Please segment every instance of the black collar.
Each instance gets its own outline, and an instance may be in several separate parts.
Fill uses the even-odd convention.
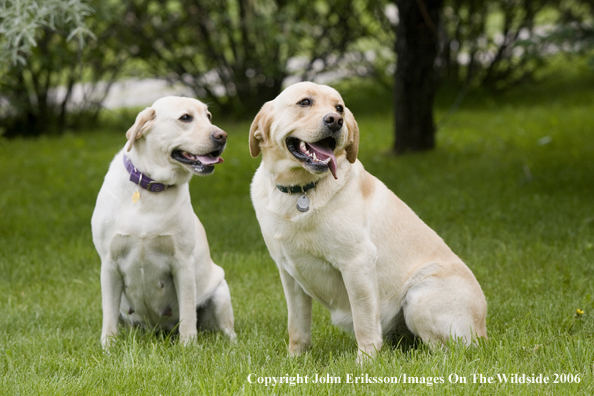
[[[304,186],[284,186],[276,185],[276,186],[281,192],[290,194],[295,193],[304,193],[309,190],[315,187],[317,183],[313,182],[312,182]]]

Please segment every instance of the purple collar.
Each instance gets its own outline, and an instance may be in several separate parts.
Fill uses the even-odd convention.
[[[123,158],[125,167],[130,175],[130,180],[144,189],[148,190],[148,191],[157,193],[166,190],[168,187],[168,185],[156,182],[136,169],[128,157],[124,153]]]

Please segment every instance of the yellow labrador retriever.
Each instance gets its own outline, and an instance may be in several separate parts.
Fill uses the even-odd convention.
[[[279,269],[288,307],[289,350],[292,355],[298,355],[311,344],[312,297],[330,310],[333,323],[355,333],[359,351],[359,360],[367,355],[372,356],[382,347],[382,335],[391,333],[404,324],[411,333],[433,347],[454,338],[460,338],[467,344],[472,343],[475,336],[486,337],[486,301],[480,286],[471,271],[450,249],[439,236],[381,182],[366,171],[357,157],[359,138],[358,125],[337,91],[327,86],[304,82],[289,86],[274,100],[265,104],[251,125],[249,144],[251,155],[255,157],[262,153],[262,161],[251,183],[251,196],[265,242]]]
[[[233,313],[228,286],[224,278],[224,271],[212,261],[204,228],[194,213],[191,204],[188,183],[193,175],[207,175],[213,173],[214,165],[224,161],[220,156],[225,147],[227,134],[212,124],[207,106],[195,99],[165,96],[138,114],[135,124],[126,132],[127,144],[114,158],[100,190],[92,220],[93,241],[101,258],[101,278],[103,321],[101,341],[104,348],[108,348],[117,332],[118,321],[128,324],[171,330],[179,324],[180,341],[185,344],[195,338],[198,325],[205,328],[220,329],[231,339],[235,338]]]

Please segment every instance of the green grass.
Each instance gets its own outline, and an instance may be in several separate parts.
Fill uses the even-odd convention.
[[[108,355],[101,350],[99,340],[101,325],[99,261],[91,240],[90,220],[96,196],[112,156],[125,143],[124,129],[33,140],[0,140],[0,395],[49,395],[322,394],[594,394],[594,319],[594,117],[594,99],[591,79],[520,89],[498,96],[472,94],[439,132],[437,151],[395,158],[386,153],[392,142],[390,113],[355,110],[361,130],[360,158],[369,171],[381,179],[435,229],[473,270],[487,296],[489,340],[476,349],[453,345],[450,352],[431,352],[423,345],[407,351],[386,345],[374,362],[362,367],[356,365],[356,339],[331,325],[328,314],[317,302],[314,306],[313,349],[300,358],[287,357],[286,305],[277,271],[265,248],[249,197],[249,181],[260,161],[248,155],[247,136],[248,124],[221,124],[230,134],[225,161],[210,178],[194,178],[190,185],[194,208],[207,231],[214,260],[226,270],[235,312],[238,343],[232,344],[219,334],[202,333],[196,346],[184,348],[171,338],[144,331],[123,330],[114,349]],[[562,374],[580,375],[580,384],[472,384],[473,374],[488,376],[512,373],[553,377]],[[257,376],[340,376],[343,383],[266,386],[247,382],[251,372]],[[419,377],[443,377],[444,384],[346,384],[347,375],[398,376],[402,374]],[[467,377],[468,384],[449,383],[449,375]],[[349,91],[344,94],[357,104],[356,93]],[[547,136],[551,143],[539,145],[539,139]],[[576,308],[586,312],[576,319]],[[441,106],[437,118],[448,109]]]

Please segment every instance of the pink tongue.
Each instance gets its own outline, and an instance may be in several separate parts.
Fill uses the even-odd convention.
[[[223,158],[221,157],[214,157],[211,155],[207,155],[205,156],[197,156],[197,159],[204,165],[209,165],[221,163],[223,162]]]
[[[319,144],[321,143],[306,143],[306,146],[308,146],[310,152],[315,152],[317,159],[323,161],[330,157],[328,165],[331,172],[334,178],[337,179],[336,172],[336,159],[334,153],[327,143]]]

